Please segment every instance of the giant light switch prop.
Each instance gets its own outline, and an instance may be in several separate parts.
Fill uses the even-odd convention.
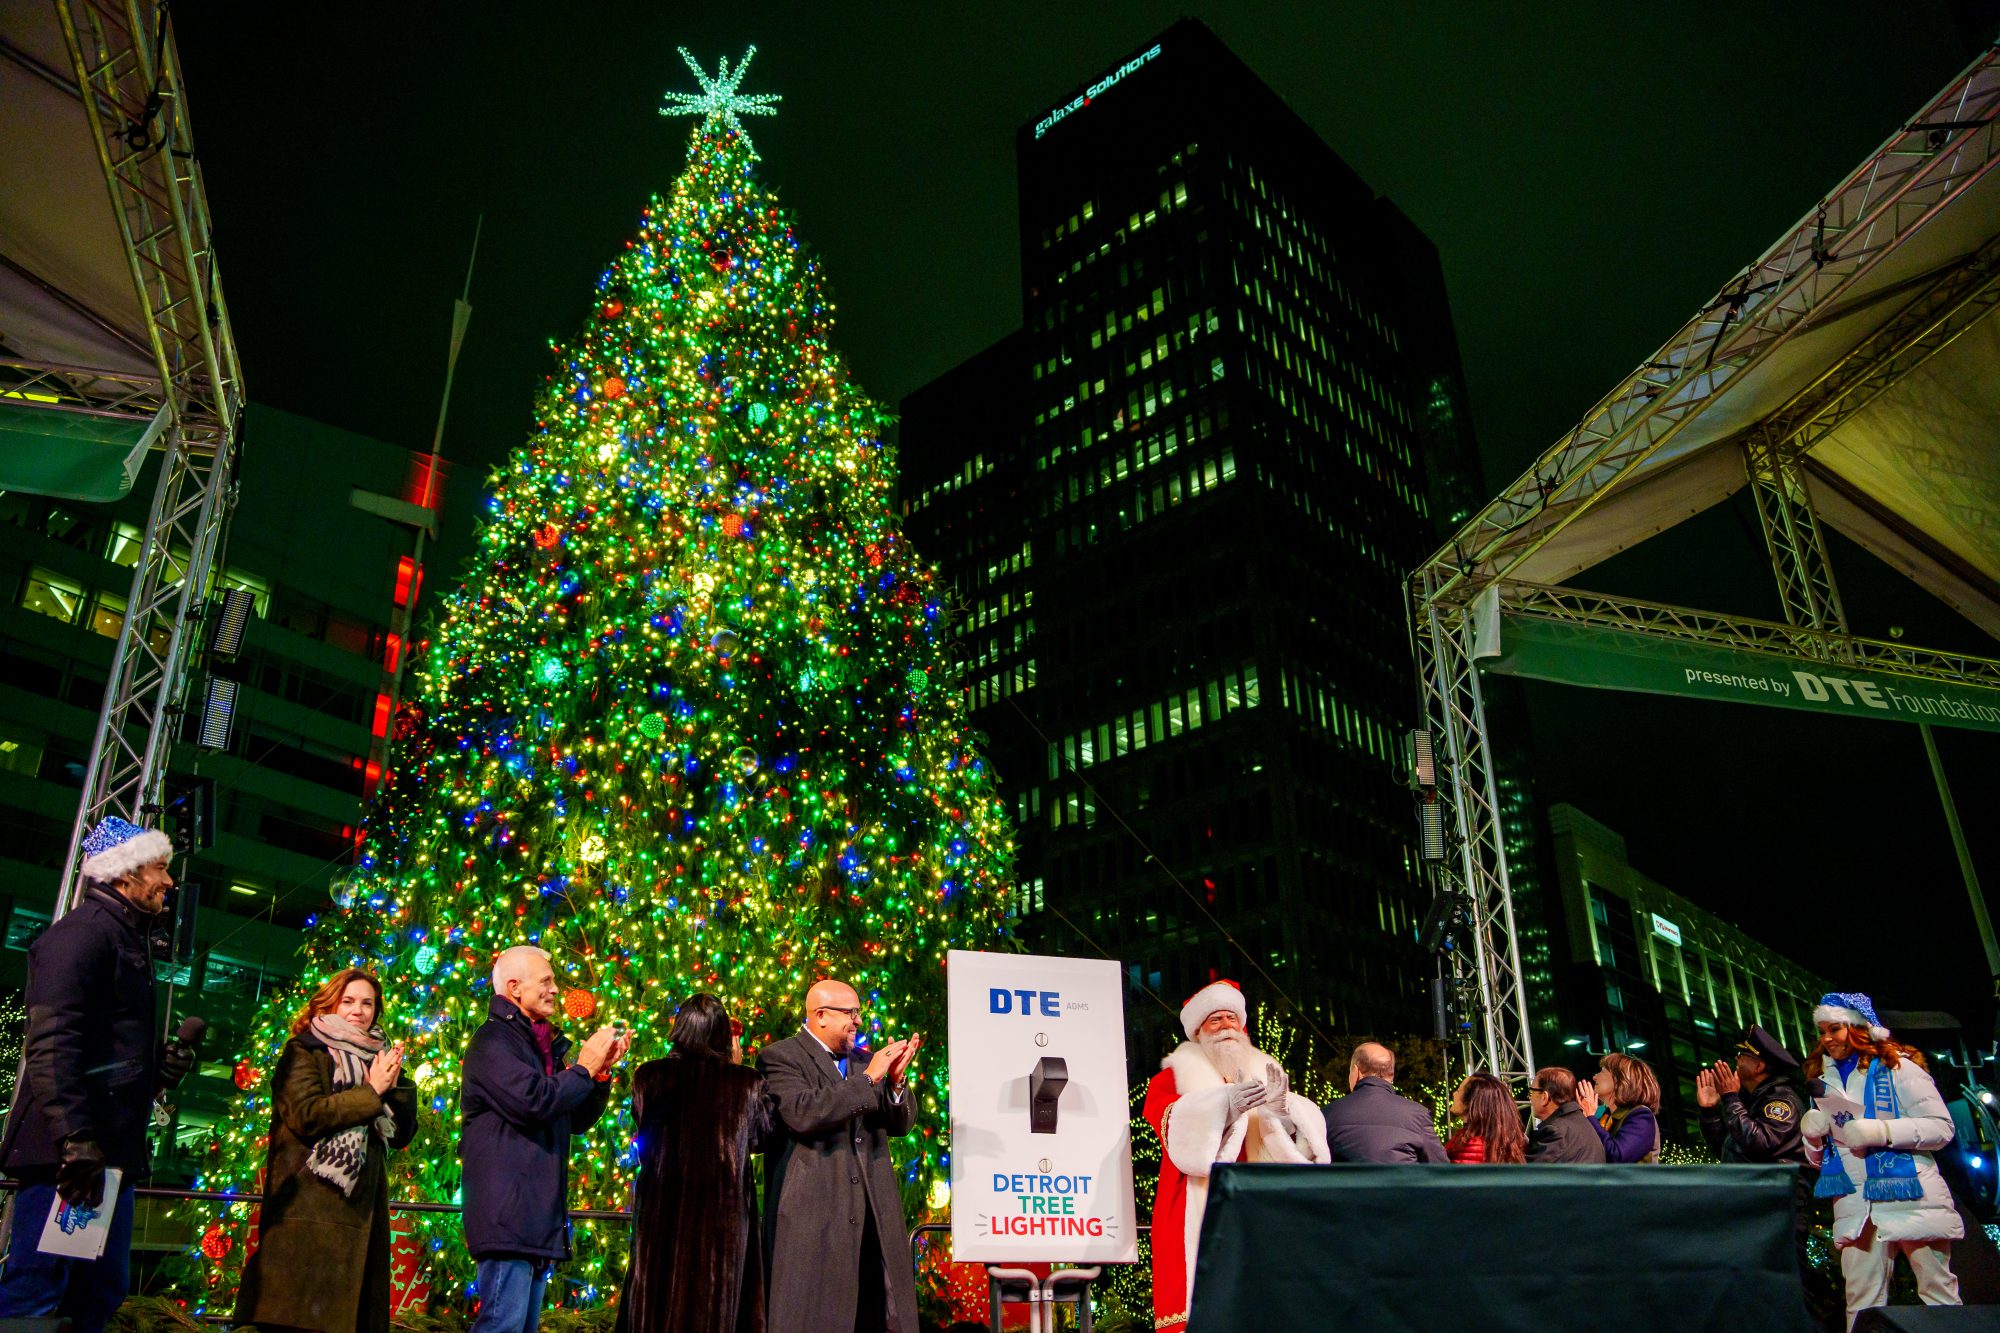
[[[1137,1261],[1120,965],[1114,961],[951,950],[948,957],[948,995],[953,1257],[959,1261],[1004,1263],[1061,1260],[1090,1263]]]

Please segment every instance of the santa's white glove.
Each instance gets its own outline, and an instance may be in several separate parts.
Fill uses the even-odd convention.
[[[1833,1128],[1831,1117],[1823,1111],[1815,1108],[1806,1111],[1799,1121],[1802,1138],[1816,1148],[1821,1146],[1831,1133]]]
[[[1834,1128],[1833,1134],[1836,1142],[1848,1150],[1863,1154],[1876,1149],[1888,1147],[1889,1141],[1888,1122],[1881,1120],[1862,1118],[1851,1120]]]
[[[1281,1104],[1289,1090],[1288,1080],[1282,1068],[1274,1062],[1267,1062],[1265,1070],[1266,1075],[1265,1082],[1271,1090],[1271,1099],[1274,1103]]]
[[[1232,1122],[1239,1118],[1245,1111],[1265,1104],[1269,1095],[1269,1089],[1262,1083],[1245,1081],[1230,1085],[1227,1100],[1227,1119]]]

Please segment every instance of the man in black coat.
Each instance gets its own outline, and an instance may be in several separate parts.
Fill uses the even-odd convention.
[[[1328,1103],[1324,1110],[1328,1146],[1335,1162],[1392,1164],[1448,1162],[1428,1111],[1394,1091],[1395,1058],[1392,1049],[1378,1043],[1366,1042],[1357,1046],[1351,1058],[1348,1095]]]
[[[1723,1164],[1797,1164],[1800,1169],[1794,1185],[1794,1244],[1809,1313],[1817,1327],[1837,1326],[1845,1300],[1811,1261],[1808,1242],[1814,1216],[1824,1206],[1812,1196],[1816,1173],[1808,1170],[1800,1124],[1808,1105],[1799,1062],[1776,1036],[1754,1024],[1738,1045],[1733,1069],[1719,1060],[1713,1068],[1696,1073],[1696,1096],[1702,1134],[1710,1150],[1719,1152]]]
[[[84,840],[83,899],[46,929],[29,949],[26,995],[27,1015],[22,1084],[0,1144],[0,1165],[24,1183],[14,1200],[14,1218],[0,1291],[0,1319],[68,1314],[77,1333],[98,1333],[127,1294],[135,1186],[150,1172],[147,1137],[155,1095],[179,1081],[193,1064],[188,1048],[159,1040],[150,935],[174,883],[167,866],[173,848],[165,835],[111,817]],[[108,1169],[120,1172],[105,1250],[96,1261],[41,1254],[38,1244],[58,1198],[73,1212],[104,1208]]]
[[[536,1326],[552,1264],[571,1257],[566,1164],[571,1135],[589,1129],[605,1111],[609,1098],[608,1073],[626,1051],[630,1038],[603,1026],[585,1040],[573,1065],[563,1063],[571,1042],[552,1024],[559,994],[547,952],[523,944],[503,951],[495,961],[489,1016],[470,1041],[462,1065],[461,1112],[462,1201],[467,1248],[475,1260],[480,1305],[472,1333],[525,1333]]]
[[[1607,1161],[1603,1140],[1577,1103],[1575,1073],[1553,1066],[1538,1071],[1530,1090],[1530,1110],[1538,1122],[1528,1136],[1526,1162],[1552,1164],[1603,1164]]]
[[[918,1333],[915,1285],[901,1198],[890,1163],[888,1139],[908,1133],[915,1124],[914,1094],[906,1085],[907,1072],[921,1038],[891,1042],[871,1053],[855,1047],[862,1016],[854,989],[827,979],[809,990],[803,1031],[764,1047],[757,1062],[777,1106],[783,1141],[766,1149],[766,1231],[770,1256],[769,1328],[787,1333]]]

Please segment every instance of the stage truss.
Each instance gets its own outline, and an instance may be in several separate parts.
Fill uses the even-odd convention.
[[[77,97],[96,153],[143,319],[144,350],[156,373],[150,378],[77,366],[14,360],[6,365],[10,388],[51,411],[153,422],[162,459],[89,758],[55,914],[72,907],[81,890],[77,869],[83,835],[107,814],[157,827],[168,760],[193,660],[201,648],[207,592],[231,504],[243,400],[241,371],[217,269],[207,205],[188,118],[184,81],[163,4],[59,0],[53,6],[72,65],[66,90]]]
[[[1864,294],[1863,281],[1978,183],[2000,158],[2000,50],[1989,50],[1621,385],[1409,578],[1410,620],[1424,718],[1438,746],[1439,790],[1449,805],[1450,849],[1432,868],[1434,890],[1463,893],[1469,904],[1470,945],[1446,956],[1459,985],[1480,997],[1471,1039],[1482,1064],[1523,1091],[1536,1064],[1474,642],[1477,620],[1499,612],[1604,626],[1659,639],[1765,651],[1946,681],[2000,686],[2000,662],[1850,635],[1806,465],[1810,451],[1847,420],[1927,363],[2000,305],[2000,239],[1989,237],[1916,276]],[[1699,448],[1735,450],[1753,497],[1787,621],[1778,623],[1599,595],[1522,577],[1523,567],[1599,503],[1633,481],[1710,407],[1798,336],[1841,317],[1847,308],[1894,300],[1897,312],[1756,422]],[[1558,581],[1576,569],[1546,558]]]

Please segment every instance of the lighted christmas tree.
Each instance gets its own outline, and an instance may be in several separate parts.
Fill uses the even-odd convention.
[[[1011,830],[948,669],[942,584],[902,538],[890,510],[893,469],[883,410],[854,387],[831,343],[833,316],[820,269],[767,184],[738,115],[769,112],[772,99],[736,93],[748,55],[663,111],[698,114],[685,171],[599,282],[588,326],[557,353],[529,439],[491,479],[492,494],[468,581],[442,601],[358,867],[306,938],[302,987],[268,1006],[237,1071],[243,1095],[200,1185],[253,1190],[270,1110],[267,1080],[306,985],[358,960],[384,979],[390,1035],[405,1038],[426,1111],[418,1142],[392,1162],[392,1196],[450,1201],[457,1195],[458,1057],[486,1010],[493,955],[524,940],[551,950],[573,1032],[622,1018],[635,1032],[631,1063],[663,1054],[674,1004],[696,989],[716,992],[744,1022],[750,1049],[795,1030],[805,988],[821,975],[853,982],[876,1034],[942,1033],[945,950],[1001,943]],[[623,1207],[634,1170],[625,1100],[572,1155],[572,1207]],[[912,1199],[945,1189],[942,1046],[921,1060],[922,1128],[899,1146]],[[446,1299],[470,1276],[453,1216],[423,1215],[397,1253]],[[561,1300],[576,1305],[607,1296],[627,1250],[623,1225],[582,1223]],[[246,1204],[204,1218],[210,1307],[230,1301],[254,1218]]]

